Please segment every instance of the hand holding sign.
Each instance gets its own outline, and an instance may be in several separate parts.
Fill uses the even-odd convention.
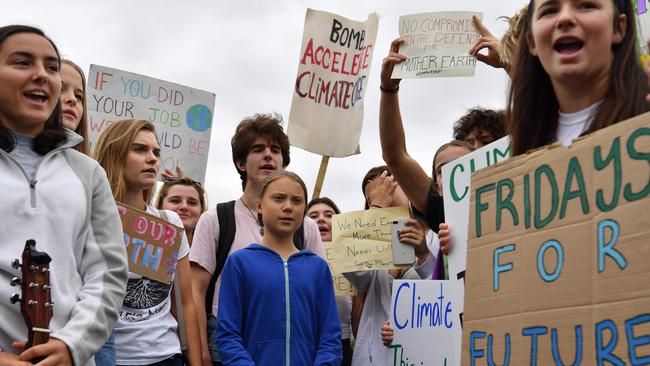
[[[406,206],[352,212],[332,216],[333,249],[331,265],[338,273],[343,273],[362,270],[379,269],[388,269],[400,267],[393,264],[391,239],[392,235],[391,228],[391,222],[400,219],[408,217],[408,210]]]

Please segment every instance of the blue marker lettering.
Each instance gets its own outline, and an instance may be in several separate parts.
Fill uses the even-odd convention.
[[[499,273],[509,271],[513,269],[513,264],[510,262],[506,264],[501,265],[499,261],[499,257],[502,253],[516,250],[514,244],[509,244],[495,249],[493,256],[493,291],[495,292],[499,290]]]
[[[605,269],[605,257],[606,255],[615,260],[621,270],[624,270],[627,266],[627,262],[623,255],[619,251],[614,248],[620,236],[620,230],[619,225],[616,221],[609,219],[605,219],[598,223],[598,270],[601,274]],[[611,233],[611,239],[605,244],[605,232],[607,228]]]

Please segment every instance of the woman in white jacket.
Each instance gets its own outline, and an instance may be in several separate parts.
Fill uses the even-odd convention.
[[[120,221],[104,171],[96,162],[71,148],[81,142],[81,137],[62,128],[59,98],[61,89],[59,53],[55,45],[39,29],[18,25],[0,27],[0,193],[3,215],[0,225],[0,315],[0,365],[30,365],[33,358],[45,358],[47,364],[68,365],[94,365],[92,356],[106,340],[112,328],[124,296],[127,277],[127,265]],[[20,270],[12,266],[12,259],[21,257],[27,239],[35,239],[37,250],[47,252],[51,258],[50,269],[51,297],[54,304],[53,317],[49,323],[49,342],[22,351],[28,332],[18,304],[10,303],[11,293],[21,292],[10,284],[11,278],[20,276]]]

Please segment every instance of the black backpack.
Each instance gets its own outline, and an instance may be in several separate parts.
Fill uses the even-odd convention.
[[[219,276],[222,271],[228,256],[234,240],[236,230],[235,213],[235,201],[217,203],[217,215],[219,223],[219,236],[217,245],[216,258],[216,266],[215,271],[212,275],[206,294],[205,303],[206,314],[211,314],[214,296],[215,284]],[[294,234],[293,240],[294,244],[298,250],[304,249],[304,220],[300,227]]]

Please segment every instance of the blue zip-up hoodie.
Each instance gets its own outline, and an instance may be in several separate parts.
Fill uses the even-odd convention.
[[[341,332],[334,294],[331,274],[325,261],[307,249],[291,255],[286,262],[274,251],[258,244],[253,244],[228,256],[223,272],[219,300],[216,335],[220,354],[224,365],[296,365],[339,365],[342,359]]]

